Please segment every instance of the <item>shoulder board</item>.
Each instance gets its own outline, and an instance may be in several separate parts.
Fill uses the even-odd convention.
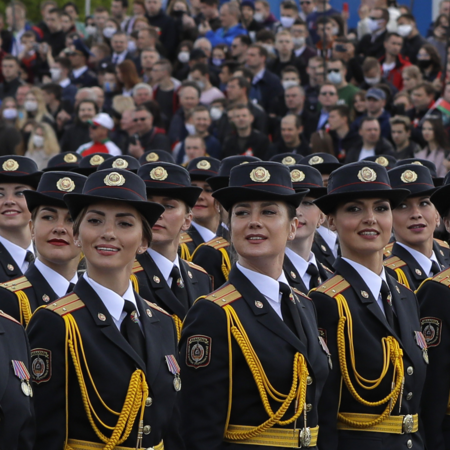
[[[12,292],[14,292],[25,289],[31,287],[31,284],[25,276],[21,276],[21,277],[2,283],[0,283],[0,287],[6,288],[7,289]]]
[[[208,274],[204,268],[190,261],[185,261],[191,268],[202,272],[208,275]]]
[[[384,257],[388,258],[389,257],[392,255],[392,250],[394,243],[395,242],[391,242],[386,245],[383,250]]]
[[[396,256],[392,256],[384,261],[383,264],[386,267],[393,270],[403,267],[407,265],[407,263],[400,259],[400,258]]]
[[[212,301],[222,307],[227,305],[242,297],[242,295],[237,291],[233,285],[229,284],[214,292],[206,297],[206,300]]]
[[[222,237],[218,237],[211,240],[204,244],[217,250],[222,249],[220,248],[225,248],[230,246],[230,244],[227,240]]]
[[[432,280],[442,284],[448,287],[450,287],[450,268],[439,273],[432,278]]]
[[[350,285],[350,283],[346,281],[341,275],[336,275],[331,278],[325,282],[316,289],[316,292],[320,292],[325,294],[331,297],[334,297],[342,292],[347,289]]]
[[[299,295],[308,300],[312,301],[310,297],[309,297],[304,293],[295,288],[292,288],[293,292],[298,295]]]
[[[53,311],[61,316],[71,313],[86,306],[83,302],[75,293],[72,293],[64,297],[49,305],[45,308]]]
[[[434,239],[435,242],[440,246],[448,249],[449,248],[450,248],[449,244],[445,241],[438,239]]]
[[[132,274],[138,273],[144,270],[139,261],[135,260],[132,269]]]
[[[145,301],[147,305],[156,310],[170,317],[172,317],[172,315],[170,314],[162,308],[156,304],[151,302],[147,300],[143,300]]]
[[[320,263],[321,267],[326,271],[332,274],[334,274],[334,272],[327,267],[327,266],[322,263]]]
[[[18,324],[21,325],[16,319],[0,310],[0,317],[2,317]]]
[[[185,232],[180,235],[180,243],[185,243],[192,242],[193,240],[191,236],[186,232]]]

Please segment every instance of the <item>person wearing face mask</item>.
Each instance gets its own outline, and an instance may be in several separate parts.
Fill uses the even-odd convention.
[[[294,52],[294,45],[291,32],[286,30],[282,30],[277,33],[275,41],[275,48],[277,51],[278,56],[268,63],[268,69],[280,78],[282,70],[288,66],[292,66],[296,67],[298,71],[304,72],[305,68],[303,64],[296,56]]]
[[[324,17],[328,17],[334,15],[340,15],[341,12],[331,7],[329,0],[313,0],[314,6],[314,10],[307,15],[306,21],[310,34],[313,43],[316,44],[319,39],[320,39],[317,33],[317,22],[320,18]]]
[[[424,81],[432,82],[437,79],[438,81],[441,77],[441,71],[442,67],[440,58],[438,53],[435,47],[429,43],[425,43],[420,49],[417,56],[417,64],[421,70],[423,77]]]
[[[391,100],[395,95],[398,91],[396,87],[392,83],[382,76],[382,67],[380,63],[376,58],[372,57],[366,57],[362,65],[362,69],[364,77],[364,81],[359,87],[363,90],[368,90],[375,86],[380,87],[381,84],[385,88],[387,97],[387,104],[390,104]]]
[[[254,19],[255,9],[255,4],[253,0],[244,0],[240,2],[241,18],[241,22],[249,34],[252,40],[254,40],[257,32],[264,28],[264,25]]]
[[[338,91],[339,103],[344,104],[350,107],[354,104],[354,97],[357,92],[359,92],[359,88],[347,82],[346,79],[347,68],[345,63],[338,59],[331,58],[327,64],[327,77],[328,81],[335,85]]]
[[[104,106],[104,110],[108,110],[112,105],[113,99],[115,95],[120,95],[120,91],[118,83],[114,65],[110,64],[105,70],[103,80],[103,88],[105,100]]]
[[[111,40],[114,34],[118,31],[120,31],[120,27],[116,20],[109,18],[107,22],[106,23],[105,27],[102,32],[104,37],[106,41],[107,44],[108,42],[111,46]]]
[[[50,65],[50,70],[52,82],[60,85],[62,89],[62,100],[68,100],[72,106],[75,102],[75,96],[77,92],[77,88],[71,81],[69,77],[71,70],[71,64],[69,59],[65,57],[60,57],[55,59],[54,63]]]
[[[290,0],[283,0],[280,5],[280,22],[274,31],[277,33],[282,30],[290,30],[294,23],[299,17],[298,12],[298,8],[297,4]]]
[[[50,124],[51,126],[55,126],[55,122],[52,116],[48,111],[45,101],[43,91],[37,87],[33,87],[28,93],[25,97],[24,108],[24,116],[20,122],[21,127],[28,119],[33,119],[38,122],[44,122]]]
[[[316,52],[314,48],[310,46],[311,42],[309,35],[307,24],[299,19],[297,19],[294,23],[290,31],[291,31],[293,41],[294,45],[294,52],[296,57],[299,58],[305,67],[308,65],[309,59],[316,55]],[[312,0],[303,0],[308,1],[312,2]]]
[[[210,81],[210,75],[208,65],[201,63],[196,63],[191,69],[189,76],[189,80],[196,82],[199,87],[201,91],[200,103],[205,105],[209,105],[213,100],[225,97],[223,93],[217,88],[213,86]]]
[[[60,147],[56,138],[55,132],[51,126],[45,123],[38,123],[34,128],[30,136],[28,143],[28,147],[25,156],[35,161],[39,171],[45,168],[50,158],[60,153]]]
[[[356,54],[365,57],[371,56],[377,58],[381,58],[385,53],[384,42],[387,31],[386,27],[389,20],[389,13],[387,9],[375,7],[370,11],[369,22],[368,22],[371,33],[363,36],[360,41],[356,49]]]
[[[15,99],[11,97],[6,97],[3,101],[0,107],[0,142],[2,143],[1,148],[1,154],[15,154],[22,141],[21,135],[18,129],[15,125],[17,121],[17,113],[18,115],[17,105]]]
[[[408,57],[412,64],[417,64],[417,57],[419,50],[426,42],[424,38],[420,34],[417,28],[416,21],[415,17],[410,13],[400,15],[397,20],[398,30],[398,34],[404,38],[403,46],[401,52],[402,55]]]

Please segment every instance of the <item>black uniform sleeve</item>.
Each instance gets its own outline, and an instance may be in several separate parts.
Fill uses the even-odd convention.
[[[221,252],[207,245],[204,245],[199,247],[195,253],[194,257],[192,262],[200,266],[207,271],[212,278],[213,286],[211,287],[215,290],[219,288],[223,284],[227,281],[222,271],[222,256]]]

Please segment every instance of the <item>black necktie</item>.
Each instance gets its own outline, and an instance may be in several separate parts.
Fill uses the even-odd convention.
[[[29,263],[30,264],[31,264],[35,261],[35,257],[33,253],[31,251],[27,251],[25,259],[25,261]]]
[[[281,309],[283,320],[285,323],[297,337],[299,337],[302,342],[306,344],[307,340],[301,321],[300,316],[293,301],[295,299],[292,292],[290,288],[287,284],[280,282],[280,291],[282,295],[281,302]]]
[[[180,302],[187,310],[189,306],[188,301],[188,295],[183,280],[181,276],[180,271],[176,265],[174,265],[170,274],[172,278],[171,289],[173,293]]]
[[[385,313],[385,314],[387,321],[392,328],[395,329],[394,316],[392,305],[392,298],[388,285],[383,279],[380,292]]]
[[[117,54],[114,54],[113,59],[113,64],[117,64],[118,60],[118,58],[119,58]]]
[[[440,272],[441,270],[437,262],[432,260],[431,272],[433,276]]]
[[[138,355],[142,358],[144,362],[146,361],[145,354],[145,343],[144,336],[137,321],[137,317],[136,306],[131,302],[125,299],[124,311],[127,315],[123,320],[121,325],[120,330],[122,334],[129,343],[134,349]]]
[[[321,283],[321,280],[320,280],[318,268],[312,263],[311,262],[308,266],[306,273],[310,275],[310,289],[318,287]]]
[[[75,284],[71,282],[70,281],[68,288],[66,292],[66,294],[68,294],[72,292],[75,286]]]

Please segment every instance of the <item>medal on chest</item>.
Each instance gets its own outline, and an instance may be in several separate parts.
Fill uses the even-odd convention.
[[[13,360],[11,361],[15,376],[19,378],[21,382],[21,388],[24,395],[31,397],[33,396],[33,392],[32,388],[30,384],[30,375],[25,365],[22,361]]]
[[[177,392],[181,390],[180,368],[176,359],[173,355],[166,355],[165,357],[167,365],[169,372],[173,374],[174,376],[173,384],[174,388]]]

